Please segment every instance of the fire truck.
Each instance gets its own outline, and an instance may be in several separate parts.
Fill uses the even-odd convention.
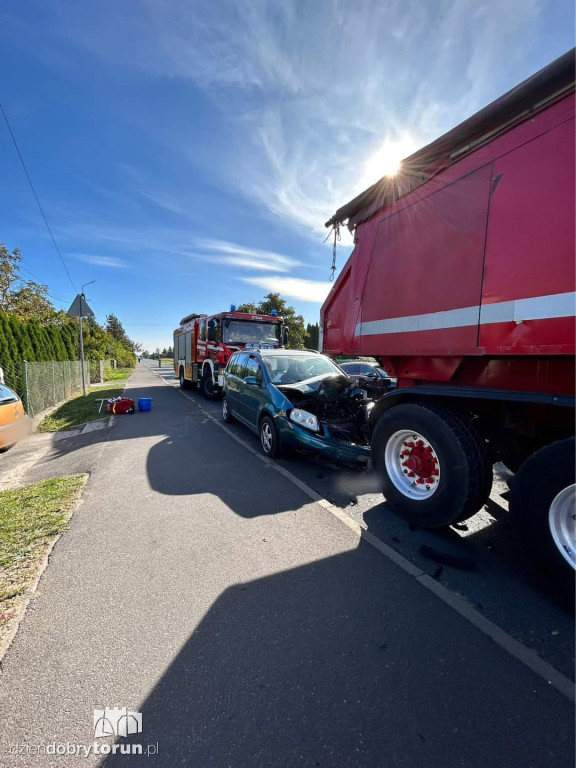
[[[321,350],[328,354],[375,357],[399,385],[374,403],[370,416],[371,456],[386,499],[399,514],[420,527],[442,527],[475,514],[488,500],[493,481],[492,464],[502,460],[515,474],[510,486],[510,512],[519,533],[535,558],[560,589],[573,595],[576,564],[574,458],[575,249],[574,106],[575,57],[573,49],[443,136],[404,160],[397,176],[385,178],[340,208],[325,226],[347,225],[354,237],[354,249],[321,309]]]
[[[223,383],[223,372],[232,353],[250,346],[266,348],[283,346],[286,342],[287,331],[283,326],[283,319],[275,314],[265,315],[237,312],[233,304],[230,311],[211,315],[191,313],[180,320],[180,325],[173,333],[174,370],[182,388],[199,388],[206,399],[217,399],[221,394]]]

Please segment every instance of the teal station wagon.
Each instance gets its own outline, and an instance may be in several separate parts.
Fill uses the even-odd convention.
[[[264,454],[271,458],[277,458],[284,449],[293,448],[307,449],[328,458],[349,462],[368,462],[370,455],[368,425],[369,412],[373,404],[367,400],[364,391],[328,357],[314,352],[295,350],[247,348],[232,355],[225,370],[222,414],[225,422],[237,420],[258,434]]]

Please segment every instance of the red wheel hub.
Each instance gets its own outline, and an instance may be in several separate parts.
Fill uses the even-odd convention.
[[[403,459],[402,464],[408,471],[408,477],[417,477],[416,483],[421,484],[425,482],[429,484],[434,482],[435,477],[439,474],[436,467],[437,461],[433,453],[431,446],[427,445],[421,440],[405,442],[401,455]]]

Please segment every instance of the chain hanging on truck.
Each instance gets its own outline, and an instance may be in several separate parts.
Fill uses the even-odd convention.
[[[333,255],[330,275],[329,277],[329,281],[332,282],[334,281],[336,268],[336,260],[337,242],[341,242],[340,227],[339,222],[335,222],[332,228],[323,242],[326,242],[332,234],[334,235],[333,246]]]

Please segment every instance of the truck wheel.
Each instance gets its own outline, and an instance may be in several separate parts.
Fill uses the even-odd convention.
[[[381,416],[375,428],[371,443],[373,466],[381,478],[384,497],[400,515],[412,523],[427,528],[439,528],[475,514],[485,503],[490,493],[492,482],[492,468],[482,441],[469,422],[451,410],[433,405],[407,403],[392,407]]]
[[[179,371],[179,380],[180,388],[184,389],[188,389],[189,387],[189,383],[187,379],[185,378],[184,373],[184,369],[181,367]]]
[[[229,409],[228,400],[227,396],[223,393],[222,400],[222,418],[225,423],[231,423],[235,420],[232,414]]]
[[[271,459],[275,459],[279,457],[281,452],[280,440],[277,428],[270,416],[264,416],[261,421],[259,430],[261,446],[264,454]]]
[[[215,383],[211,372],[209,368],[207,368],[202,375],[200,383],[200,389],[203,396],[209,400],[215,400],[219,398],[220,393]]]
[[[575,594],[576,545],[576,496],[575,473],[576,444],[573,437],[542,448],[525,461],[511,483],[510,510],[516,531],[537,566],[550,581],[557,592],[573,606]]]

